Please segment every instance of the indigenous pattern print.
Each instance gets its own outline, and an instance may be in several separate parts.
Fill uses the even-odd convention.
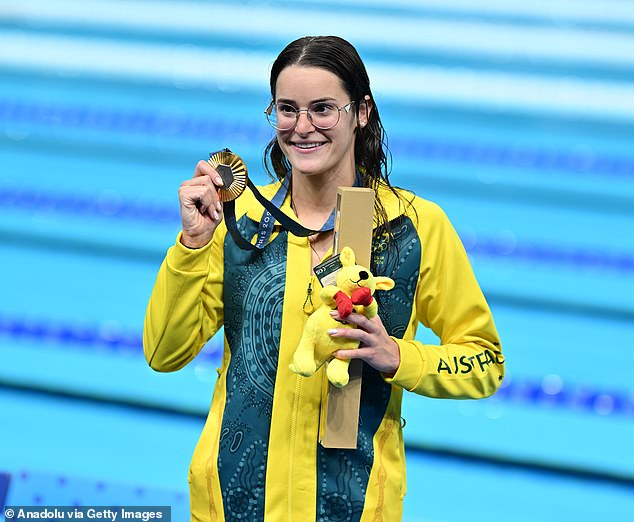
[[[274,385],[277,370],[285,279],[287,236],[282,232],[262,251],[250,252],[240,250],[229,236],[225,242],[224,290],[225,302],[225,331],[231,351],[231,359],[227,370],[226,401],[220,437],[218,465],[226,522],[264,520],[264,491]],[[246,217],[239,221],[239,228],[244,237],[252,237],[258,226]]]
[[[378,372],[365,363],[363,369],[357,450],[327,449],[318,444],[317,515],[319,522],[352,522],[359,521],[363,511],[366,489],[374,461],[373,439],[385,416],[392,389]],[[378,232],[373,243],[372,270],[375,275],[385,275],[395,280],[396,287],[388,292],[379,292],[375,294],[379,307],[379,312],[389,335],[400,337],[406,330],[412,311],[421,258],[421,248],[416,229],[409,218],[399,218],[391,223],[395,243],[387,245],[387,234]]]

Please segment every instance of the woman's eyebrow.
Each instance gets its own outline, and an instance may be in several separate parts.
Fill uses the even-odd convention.
[[[321,98],[310,101],[309,105],[312,105],[316,103],[329,102],[336,102],[336,99],[332,97],[323,97],[325,98]],[[298,105],[296,101],[291,99],[283,98],[278,98],[275,103],[283,103],[291,105],[296,106]]]

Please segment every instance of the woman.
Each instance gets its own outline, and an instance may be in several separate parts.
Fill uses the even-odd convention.
[[[266,247],[256,252],[239,249],[228,234],[217,192],[223,181],[207,162],[198,163],[193,178],[184,182],[179,191],[183,229],[161,267],[147,311],[144,334],[144,353],[151,367],[159,371],[176,371],[192,360],[212,335],[224,325],[225,351],[208,418],[193,457],[189,473],[192,520],[307,521],[400,520],[405,489],[405,469],[400,407],[403,389],[434,398],[480,398],[494,394],[503,377],[503,359],[493,320],[462,246],[448,219],[436,205],[390,185],[387,174],[383,129],[364,65],[353,46],[338,37],[306,37],[290,43],[275,60],[270,78],[272,101],[266,113],[277,134],[265,151],[265,160],[280,181],[260,189],[270,199],[285,178],[291,182],[281,209],[318,233],[308,238],[298,237],[278,227]],[[308,295],[318,301],[312,268],[330,254],[333,232],[325,226],[335,206],[337,187],[357,185],[377,190],[372,272],[394,278],[397,288],[378,297],[380,313],[373,321],[354,313],[347,320],[360,328],[333,330],[332,335],[359,338],[360,349],[338,353],[338,357],[363,359],[364,367],[357,450],[327,449],[317,444],[323,374],[304,379],[288,369],[306,318],[313,310]],[[249,239],[255,235],[264,210],[247,192],[236,201],[236,216],[242,234]],[[441,346],[424,345],[414,339],[419,321],[439,335]]]

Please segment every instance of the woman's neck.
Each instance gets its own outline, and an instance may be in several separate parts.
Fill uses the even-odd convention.
[[[308,176],[300,174],[292,174],[291,199],[295,212],[302,223],[309,228],[320,228],[333,211],[336,203],[337,186],[354,186],[354,171],[350,176],[318,175]]]

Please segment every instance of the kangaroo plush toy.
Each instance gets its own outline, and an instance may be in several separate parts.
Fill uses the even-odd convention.
[[[355,325],[340,322],[330,315],[333,310],[338,310],[340,317],[344,319],[353,312],[360,313],[371,319],[377,315],[378,305],[373,296],[375,290],[391,290],[394,286],[394,281],[387,277],[376,277],[371,274],[369,269],[355,264],[355,255],[351,248],[345,246],[339,255],[342,266],[336,277],[336,285],[326,285],[320,293],[322,303],[312,315],[307,319],[302,336],[293,358],[290,368],[292,372],[308,377],[314,375],[321,366],[327,363],[326,373],[329,381],[337,387],[342,387],[349,383],[348,369],[349,361],[333,358],[334,352],[345,349],[357,349],[360,341],[330,336],[328,330],[334,328],[356,328]]]

